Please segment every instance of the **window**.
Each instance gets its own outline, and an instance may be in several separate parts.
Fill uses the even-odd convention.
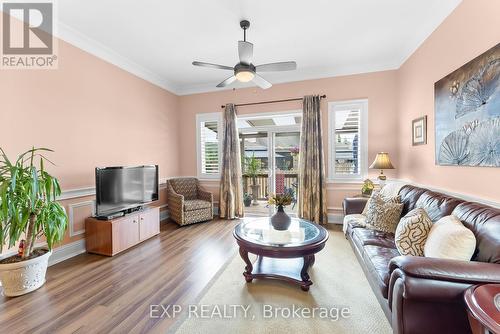
[[[367,138],[367,124],[368,100],[351,100],[353,101],[330,102],[328,107],[329,131],[328,135],[329,139],[329,179],[339,181],[360,181],[366,177],[368,169],[367,152],[368,145]]]
[[[222,130],[222,113],[210,113],[208,114],[198,114],[196,118],[197,126],[197,150],[198,172],[198,178],[216,178],[220,177],[221,153],[221,144],[220,142]]]

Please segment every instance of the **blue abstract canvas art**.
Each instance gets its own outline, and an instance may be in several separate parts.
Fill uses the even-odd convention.
[[[489,167],[500,167],[500,43],[435,83],[435,146],[436,161],[438,165],[482,166]]]

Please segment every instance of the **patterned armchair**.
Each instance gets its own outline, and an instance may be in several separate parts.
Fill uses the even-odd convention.
[[[168,196],[167,199],[170,217],[173,220],[181,226],[213,219],[213,194],[204,190],[200,187],[198,179],[194,178],[176,178],[168,180],[167,185]]]

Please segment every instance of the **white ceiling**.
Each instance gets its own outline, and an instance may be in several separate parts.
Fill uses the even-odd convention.
[[[273,83],[285,82],[392,69],[398,68],[462,0],[290,0],[286,1],[244,0],[180,0],[176,1],[146,0],[65,0],[58,2],[58,35],[63,39],[89,52],[179,95],[218,90],[215,85],[232,74],[227,71],[192,66],[191,61],[196,60],[233,66],[238,62],[237,41],[242,39],[242,31],[239,26],[240,19],[248,19],[251,23],[246,39],[254,44],[254,64],[294,60],[299,64],[297,71],[287,72],[265,73],[264,77]]]

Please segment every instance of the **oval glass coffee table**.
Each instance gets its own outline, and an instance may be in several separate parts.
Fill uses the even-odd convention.
[[[256,217],[254,218],[246,218],[234,228],[233,234],[239,246],[239,252],[246,265],[243,275],[248,283],[257,278],[267,278],[280,279],[299,284],[302,290],[307,291],[312,283],[307,270],[315,263],[315,254],[323,249],[328,238],[328,232],[323,227],[303,219],[293,218],[290,227],[284,231],[275,230],[271,225],[269,217]],[[254,264],[249,260],[248,253],[257,254],[257,259]]]

